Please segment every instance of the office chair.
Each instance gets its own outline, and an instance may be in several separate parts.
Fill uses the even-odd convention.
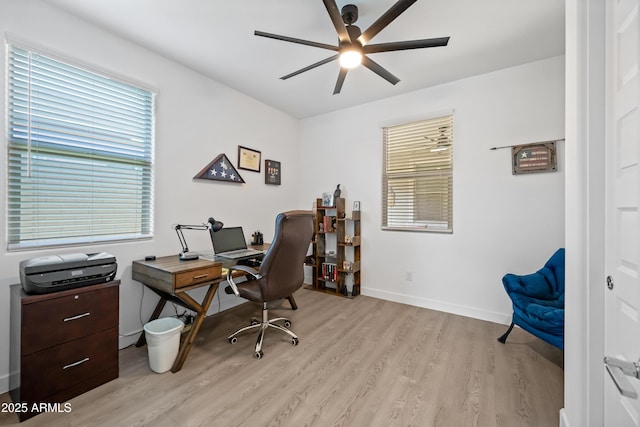
[[[229,342],[233,344],[237,342],[237,335],[246,331],[254,329],[259,329],[254,356],[259,359],[263,356],[262,345],[265,333],[268,328],[273,328],[287,333],[291,338],[293,345],[297,345],[299,341],[298,336],[288,329],[291,324],[290,320],[282,317],[269,319],[268,312],[268,303],[275,301],[288,298],[298,289],[302,286],[304,279],[304,263],[314,232],[314,213],[310,211],[293,210],[279,214],[276,219],[274,239],[261,264],[258,271],[248,266],[238,265],[229,268],[226,278],[233,293],[237,296],[262,304],[262,321],[252,320],[250,325],[239,329],[228,337]],[[238,270],[247,280],[243,282],[234,281],[234,271],[237,279]]]

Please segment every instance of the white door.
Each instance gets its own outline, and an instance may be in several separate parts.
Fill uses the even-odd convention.
[[[606,169],[607,208],[606,217],[606,256],[605,265],[608,282],[602,284],[610,289],[605,292],[605,333],[604,406],[605,426],[617,427],[630,426],[640,426],[640,381],[637,376],[640,353],[640,179],[640,113],[638,109],[640,101],[640,92],[638,62],[640,54],[639,7],[640,0],[607,0],[606,60],[607,66],[607,128],[606,145],[607,149]]]

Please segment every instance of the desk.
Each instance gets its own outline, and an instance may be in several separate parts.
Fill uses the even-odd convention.
[[[161,257],[151,261],[141,260],[132,262],[132,278],[144,284],[160,296],[160,300],[148,321],[157,320],[168,300],[195,312],[196,315],[190,331],[182,343],[178,354],[171,369],[173,373],[180,371],[193,344],[220,283],[226,278],[221,277],[222,267],[222,262],[203,259],[181,261],[177,255]],[[199,303],[185,292],[208,285],[208,289],[202,303]],[[144,330],[136,344],[138,348],[146,343]]]
[[[171,369],[173,373],[180,371],[186,359],[209,309],[214,296],[221,282],[227,280],[222,275],[222,267],[228,268],[236,264],[237,260],[213,256],[212,259],[202,259],[181,261],[177,255],[161,257],[151,261],[141,260],[132,262],[132,278],[142,283],[161,297],[148,321],[156,320],[160,315],[167,301],[170,301],[195,312],[196,315],[190,331],[182,343],[178,354]],[[203,300],[200,304],[185,292],[205,286],[209,286]],[[137,341],[136,348],[144,345],[146,341],[144,330]],[[297,305],[292,295],[287,298],[293,310],[297,310]],[[260,250],[268,250],[269,244],[253,248]],[[237,275],[243,275],[239,271]]]

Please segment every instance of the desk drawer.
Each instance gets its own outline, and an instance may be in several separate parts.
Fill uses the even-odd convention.
[[[23,356],[29,354],[111,328],[119,326],[119,315],[118,311],[119,303],[119,290],[117,286],[110,286],[87,292],[80,292],[22,305],[22,333],[21,348]]]
[[[175,275],[175,288],[177,289],[200,283],[211,281],[220,278],[222,272],[222,268],[220,264],[216,264],[208,267],[183,273],[179,273]]]
[[[33,402],[43,401],[46,397],[84,382],[105,371],[118,369],[118,328],[113,328],[108,330],[35,353],[25,356],[22,363],[21,382],[21,396]]]

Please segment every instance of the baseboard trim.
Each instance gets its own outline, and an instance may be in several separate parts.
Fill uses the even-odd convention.
[[[384,290],[362,287],[361,294],[381,299],[444,312],[496,323],[508,325],[511,321],[512,313],[503,313],[477,309],[472,307],[454,304],[431,299],[418,297]]]
[[[9,377],[11,376],[7,375],[5,375],[0,377],[0,394],[4,393],[9,391],[9,382],[10,384]]]

